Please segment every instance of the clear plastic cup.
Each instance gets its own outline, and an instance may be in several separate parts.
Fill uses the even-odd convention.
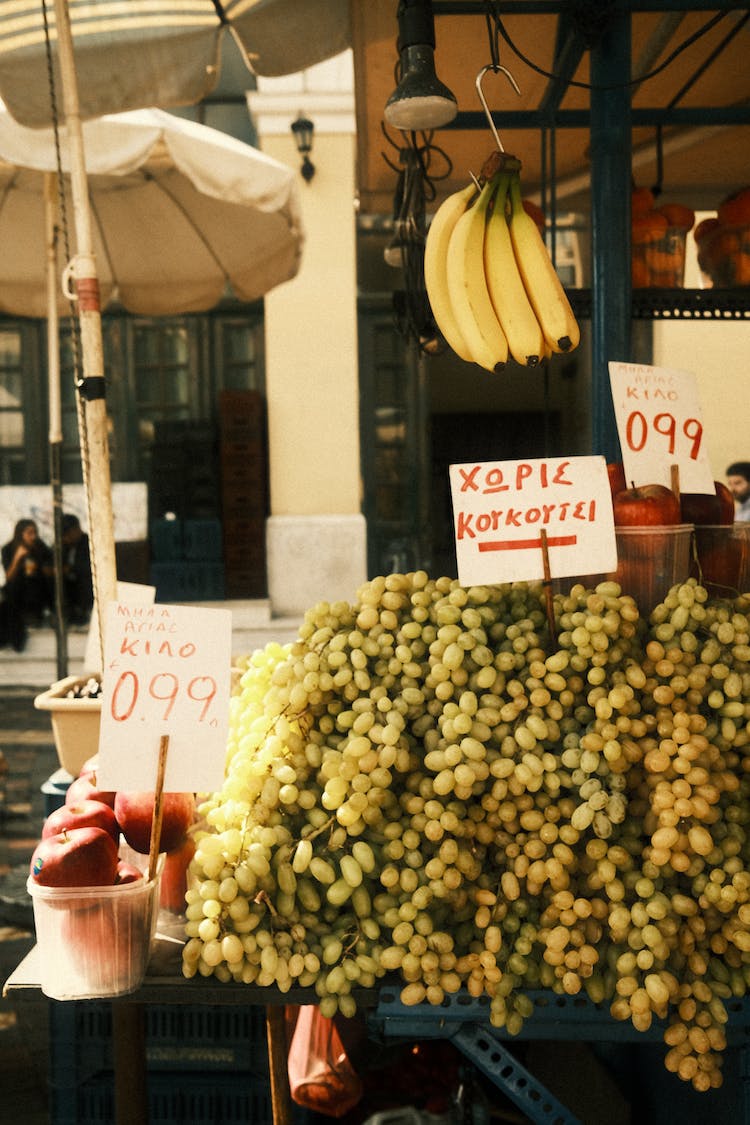
[[[750,592],[750,523],[737,522],[727,525],[695,525],[695,559],[692,572],[713,596],[731,597]]]
[[[616,570],[610,573],[587,575],[555,580],[554,589],[564,592],[578,582],[591,588],[604,581],[617,581],[624,594],[633,596],[643,617],[648,616],[657,604],[662,601],[672,586],[685,581],[690,576],[692,524],[679,525],[615,527],[618,562]]]
[[[40,886],[30,876],[26,886],[32,898],[37,946],[40,955],[42,992],[49,997],[60,1000],[83,999],[124,995],[137,989],[143,980],[151,951],[158,909],[159,874],[153,881],[143,880],[117,886],[59,888]]]

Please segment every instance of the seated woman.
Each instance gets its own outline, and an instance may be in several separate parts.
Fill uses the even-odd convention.
[[[3,546],[0,555],[5,575],[5,586],[3,590],[3,623],[6,636],[5,643],[11,643],[16,651],[22,651],[25,645],[28,625],[42,625],[45,611],[52,611],[54,603],[53,574],[53,558],[51,550],[39,537],[36,522],[31,519],[20,519],[15,526],[13,538]]]

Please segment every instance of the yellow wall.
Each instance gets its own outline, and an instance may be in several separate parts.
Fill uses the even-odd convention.
[[[750,321],[729,321],[723,320],[695,321],[657,321],[654,325],[654,364],[692,372],[696,377],[702,410],[706,447],[715,479],[724,481],[726,468],[732,460],[750,460]],[[685,281],[687,288],[700,288],[701,280],[695,256],[693,239],[689,237]]]
[[[346,514],[360,511],[358,358],[356,324],[355,188],[354,179],[355,143],[353,135],[319,133],[316,127],[311,158],[317,171],[309,185],[300,178],[300,194],[306,238],[301,268],[296,278],[272,291],[265,299],[266,374],[269,426],[271,511],[273,515]],[[301,164],[291,135],[265,136],[262,147],[268,154],[295,168]]]

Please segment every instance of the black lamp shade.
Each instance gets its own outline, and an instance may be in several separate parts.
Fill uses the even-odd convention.
[[[292,123],[291,128],[295,139],[298,152],[302,155],[306,155],[311,151],[314,127],[313,122],[301,115]]]

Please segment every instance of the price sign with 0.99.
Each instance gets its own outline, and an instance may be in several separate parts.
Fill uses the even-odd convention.
[[[231,666],[231,613],[227,610],[156,604],[148,606],[114,603],[107,607],[99,751],[98,780],[109,789],[150,790],[154,786],[161,738],[169,737],[164,786],[166,792],[211,792],[219,789],[223,781],[228,723]]]
[[[615,413],[627,485],[663,484],[671,488],[673,480],[673,467],[677,467],[680,491],[714,494],[713,476],[705,448],[703,422],[695,378],[692,373],[645,365],[610,362],[609,369]]]

